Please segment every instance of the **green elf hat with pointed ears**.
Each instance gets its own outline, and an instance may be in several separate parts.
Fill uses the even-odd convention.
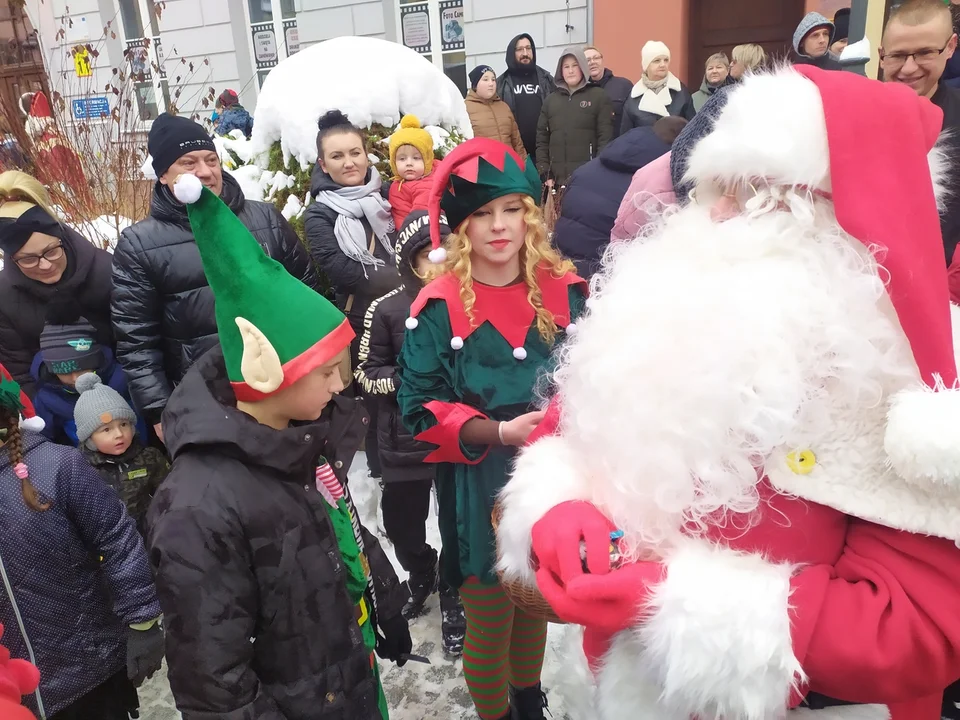
[[[430,220],[432,249],[428,259],[437,264],[446,261],[446,252],[441,243],[440,224],[440,210],[446,215],[450,229],[455,230],[474,212],[492,200],[511,194],[525,194],[539,202],[541,191],[540,179],[534,163],[528,157],[526,164],[513,149],[503,143],[487,138],[474,138],[459,145],[445,157],[439,170],[435,172],[428,205]]]
[[[344,315],[328,300],[289,274],[282,265],[268,257],[246,227],[222,200],[202,185],[196,175],[184,174],[177,179],[172,192],[185,206],[201,257],[205,274],[216,300],[215,314],[228,377],[238,400],[256,402],[292,385],[315,369],[329,362],[349,346],[355,335]]]

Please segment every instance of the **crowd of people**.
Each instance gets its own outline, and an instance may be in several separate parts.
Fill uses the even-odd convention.
[[[886,86],[843,71],[850,13],[805,16],[792,40],[796,68],[763,73],[768,58],[760,45],[740,45],[707,58],[701,87],[693,93],[671,72],[671,49],[655,39],[644,44],[638,83],[612,73],[597,47],[566,47],[552,73],[538,66],[534,37],[521,33],[508,44],[505,73],[482,64],[473,70],[465,103],[476,136],[440,159],[418,118],[406,114],[389,141],[390,181],[371,164],[362,131],[339,109],[318,118],[317,152],[302,240],[275,206],[245,198],[201,124],[165,113],[153,122],[147,144],[156,178],[149,215],[124,230],[113,254],[97,248],[61,221],[41,181],[15,169],[0,174],[0,549],[2,643],[0,695],[50,720],[126,720],[138,711],[137,687],[166,663],[172,692],[184,719],[388,718],[378,659],[402,665],[414,658],[409,625],[440,595],[442,649],[462,662],[464,681],[481,720],[543,720],[547,616],[516,600],[517,583],[536,588],[562,620],[587,627],[583,649],[597,678],[602,720],[664,710],[672,717],[775,717],[792,708],[880,707],[894,720],[955,719],[960,661],[956,538],[922,490],[917,512],[860,511],[838,488],[818,495],[767,470],[760,499],[797,527],[817,530],[820,546],[803,545],[784,528],[714,527],[715,561],[641,557],[616,573],[608,552],[618,532],[664,542],[667,521],[638,507],[657,507],[693,536],[717,521],[716,511],[751,509],[762,441],[791,417],[771,375],[754,374],[736,399],[704,372],[702,401],[679,402],[683,385],[629,339],[636,362],[617,353],[618,334],[633,332],[630,267],[654,289],[663,276],[701,297],[720,288],[708,255],[738,278],[738,263],[764,260],[768,239],[804,270],[780,278],[812,293],[788,318],[812,322],[840,302],[815,302],[828,283],[882,335],[888,323],[875,314],[882,262],[901,285],[889,296],[909,341],[949,342],[936,322],[902,308],[941,299],[903,288],[901,277],[947,279],[960,301],[960,195],[943,176],[959,156],[960,92],[950,84],[959,17],[938,0],[907,0],[890,13],[878,54]],[[640,457],[616,445],[631,429],[634,379],[611,377],[624,361],[630,373],[658,367],[681,406],[707,417],[717,403],[770,403],[728,433],[755,453],[703,459],[722,442],[684,445],[683,463],[664,450],[646,457],[667,479],[686,461],[705,484],[693,489],[659,483],[648,497],[628,484]],[[806,400],[848,391],[842,413],[903,380],[891,334],[880,337],[881,360],[864,350],[872,342],[844,329],[812,367],[826,376],[797,390]],[[703,605],[688,596],[706,576],[739,588],[728,605],[755,610],[763,593],[780,593],[786,620],[764,605],[749,621],[804,634],[775,642],[738,626],[760,649],[732,635],[724,618],[687,617]],[[408,578],[403,584],[354,504],[346,477],[361,446],[380,488],[384,529]],[[915,248],[897,236],[896,202],[884,206],[885,227],[870,224],[854,158],[870,167],[870,189],[897,187],[920,224]],[[754,312],[733,292],[703,319],[678,295],[665,313],[717,340],[723,311]],[[219,128],[249,135],[253,121],[230,90],[218,98]],[[903,136],[864,131],[852,100],[878,102]],[[574,473],[590,450],[619,480],[585,489]],[[750,314],[756,324],[755,360],[787,330]],[[953,352],[919,352],[912,373],[938,358],[937,377],[950,385]],[[563,188],[562,210],[551,235],[541,207],[545,195]],[[815,480],[812,449],[783,458],[792,473]],[[864,356],[898,378],[852,378]],[[435,490],[442,547],[429,545],[426,526]],[[638,608],[650,603],[660,636],[636,629]],[[652,319],[643,325],[655,349],[673,325]],[[837,243],[840,236],[864,242],[855,262]],[[830,256],[824,260],[788,246],[797,237]],[[842,650],[844,626],[869,649]],[[874,232],[891,255],[872,262]],[[728,548],[770,560],[761,570]],[[656,438],[685,432],[679,421]],[[766,453],[777,456],[785,429]],[[613,413],[593,406],[602,394]],[[814,419],[839,423],[832,410]]]

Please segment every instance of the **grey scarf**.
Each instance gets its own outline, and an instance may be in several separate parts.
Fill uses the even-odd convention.
[[[384,261],[375,257],[368,249],[368,239],[361,219],[366,218],[374,234],[392,259],[394,253],[389,234],[395,230],[389,203],[380,194],[381,178],[375,167],[371,172],[371,179],[362,186],[342,186],[334,190],[324,190],[317,193],[315,200],[338,213],[334,228],[334,232],[341,250],[347,257],[362,264],[366,275],[366,266],[384,267]]]
[[[641,76],[641,81],[646,88],[655,93],[660,92],[666,85],[670,76],[668,75],[661,80],[655,81],[650,80],[645,74]]]

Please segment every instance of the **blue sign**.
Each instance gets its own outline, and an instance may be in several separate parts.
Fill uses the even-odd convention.
[[[76,120],[97,119],[109,116],[110,112],[108,98],[105,96],[97,96],[88,98],[76,99],[72,101],[73,114]]]

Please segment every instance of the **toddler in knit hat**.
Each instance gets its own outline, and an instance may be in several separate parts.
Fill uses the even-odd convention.
[[[169,472],[169,462],[158,449],[141,445],[135,435],[136,414],[119,392],[102,383],[98,375],[88,372],[77,379],[76,388],[80,395],[74,408],[77,436],[84,455],[105,481],[117,491],[142,534],[146,538],[146,514],[155,491]]]
[[[390,163],[394,178],[382,186],[381,193],[390,202],[395,228],[400,228],[409,214],[415,210],[426,210],[429,193],[432,182],[431,174],[440,162],[434,159],[433,139],[429,132],[421,127],[419,119],[413,115],[404,115],[401,121],[400,127],[389,139]]]

